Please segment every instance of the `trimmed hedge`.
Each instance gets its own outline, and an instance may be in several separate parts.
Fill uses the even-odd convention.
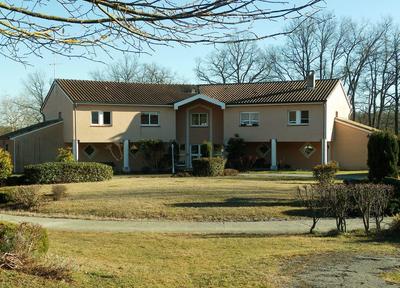
[[[86,182],[90,182],[110,180],[113,175],[113,171],[112,167],[105,164],[90,162],[49,162],[41,164],[25,166],[24,171],[27,182],[33,184],[52,184],[63,183]]]
[[[225,159],[221,157],[213,157],[211,158],[205,158],[193,159],[192,163],[193,171],[193,175],[196,176],[220,176],[224,175]]]

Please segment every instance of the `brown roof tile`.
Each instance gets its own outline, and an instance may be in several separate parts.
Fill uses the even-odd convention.
[[[259,104],[282,103],[296,103],[319,102],[325,101],[339,80],[335,79],[331,80],[317,80],[315,89],[306,89],[306,81],[289,81],[257,83],[237,84],[213,84],[195,85],[161,84],[127,83],[100,81],[76,80],[57,79],[56,82],[67,94],[73,102],[80,103],[121,104],[164,105],[170,105],[199,93],[209,96],[227,104]]]
[[[339,80],[334,79],[332,80],[317,80],[315,89],[306,89],[306,81],[292,81],[270,82],[261,83],[241,84],[211,85],[200,85],[200,92],[210,97],[215,98],[227,104],[259,104],[282,103],[324,102],[325,101]]]

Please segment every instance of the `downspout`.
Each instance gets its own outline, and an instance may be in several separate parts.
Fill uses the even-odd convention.
[[[13,143],[13,156],[14,172],[15,173],[17,172],[16,167],[16,141],[14,138]]]
[[[321,143],[323,147],[322,148],[323,153],[322,156],[322,164],[324,164],[328,162],[328,153],[327,134],[327,101],[325,101],[323,105],[323,136],[322,143]]]

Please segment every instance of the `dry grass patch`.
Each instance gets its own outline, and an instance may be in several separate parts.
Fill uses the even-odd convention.
[[[321,254],[340,253],[399,254],[399,245],[386,242],[374,242],[364,236],[319,237],[315,236],[269,236],[219,235],[173,235],[142,233],[88,233],[50,232],[50,252],[73,259],[78,267],[68,287],[225,287],[287,287],[292,275],[286,270],[298,256],[309,256],[316,257]],[[21,280],[21,275],[6,272],[0,275],[0,283],[18,284],[18,287],[43,287],[64,287],[60,281],[46,281],[28,276],[22,277],[30,280],[29,284],[19,285],[28,281]]]
[[[148,219],[210,221],[255,221],[268,220],[272,218],[287,219],[308,216],[304,208],[300,207],[295,197],[296,193],[296,187],[311,181],[295,180],[285,180],[273,181],[262,176],[258,177],[231,177],[203,178],[190,177],[186,178],[172,177],[155,177],[119,176],[110,181],[94,183],[78,183],[65,185],[68,190],[68,197],[57,201],[48,201],[43,205],[37,208],[34,212],[55,216],[62,216],[82,218],[91,218]],[[45,184],[42,189],[43,193],[51,194],[51,186]]]

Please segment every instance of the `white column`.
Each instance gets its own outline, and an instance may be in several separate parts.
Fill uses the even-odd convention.
[[[126,172],[130,172],[129,161],[129,140],[124,140],[123,145],[123,171]]]
[[[275,139],[271,139],[271,170],[277,170],[277,153],[276,155],[277,149],[277,140]]]
[[[79,161],[79,140],[74,139],[72,143],[72,150],[73,156],[75,161]]]
[[[327,164],[328,160],[327,161],[328,157],[327,158],[328,153],[327,140],[325,139],[321,139],[321,154],[322,152],[321,159],[321,164]]]

